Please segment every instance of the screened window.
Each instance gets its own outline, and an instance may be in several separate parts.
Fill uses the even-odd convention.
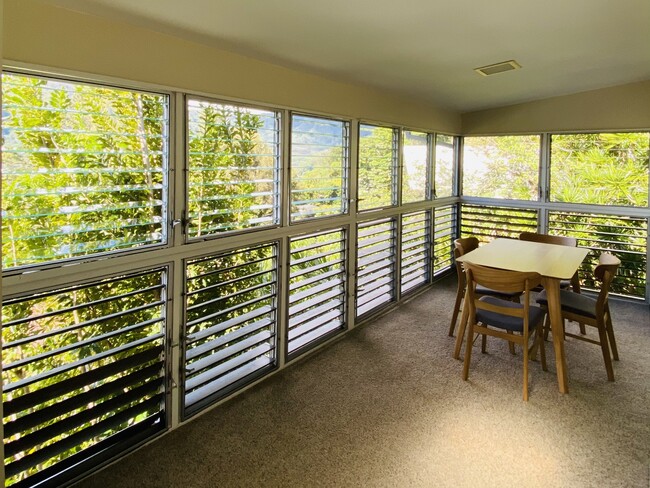
[[[541,138],[537,135],[517,136],[465,137],[463,147],[463,195],[479,197],[507,199],[537,200],[539,192],[538,188]]]
[[[650,132],[638,132],[634,133],[603,133],[551,135],[551,173],[550,200],[556,202],[564,202],[605,205],[638,206],[644,207],[648,205],[648,191],[650,140]]]
[[[185,355],[185,414],[191,414],[275,366],[276,362],[277,280],[277,244],[263,244],[217,255],[189,261],[186,266]]]
[[[279,204],[280,116],[278,112],[240,106],[190,99],[187,106],[188,130],[188,232],[188,237],[193,238],[217,234],[221,232],[273,225],[279,224]]]
[[[349,154],[349,123],[341,121],[293,114],[292,118],[291,139],[291,191],[290,195],[291,213],[291,220],[295,221],[343,214],[347,212],[347,205]]]
[[[403,139],[402,178],[402,203],[419,202],[427,199],[428,195],[427,188],[430,175],[429,154],[429,137],[426,133],[411,131],[403,131]]]
[[[440,198],[453,196],[454,192],[454,174],[456,154],[456,138],[448,135],[436,134],[435,153],[435,171],[434,192],[436,198]]]
[[[5,269],[160,243],[167,240],[166,181],[168,145],[168,96],[17,74],[2,74],[3,114],[2,223],[2,264]]]
[[[93,465],[118,454],[166,428],[165,399],[165,343],[166,269],[158,269],[135,275],[114,277],[88,285],[68,287],[20,298],[5,298],[2,309],[3,408],[5,472],[9,485],[25,479],[25,486],[34,486],[46,480],[53,486],[61,486]]]
[[[291,354],[311,343],[345,327],[345,234],[343,230],[336,230],[291,239],[290,244],[289,323],[288,328],[288,353]]]
[[[430,220],[428,212],[418,212],[402,216],[402,223],[401,262],[401,292],[404,293],[428,282],[430,266]]]
[[[397,129],[360,124],[359,130],[358,189],[358,207],[360,211],[397,205],[397,167],[398,133]]]
[[[390,302],[395,299],[396,233],[396,227],[394,219],[384,219],[358,225],[358,233],[356,309],[356,315],[361,316]]]

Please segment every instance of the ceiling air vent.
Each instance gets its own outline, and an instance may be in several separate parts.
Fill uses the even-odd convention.
[[[498,63],[477,68],[473,70],[484,76],[488,76],[508,71],[516,70],[522,67],[514,60],[511,60]]]

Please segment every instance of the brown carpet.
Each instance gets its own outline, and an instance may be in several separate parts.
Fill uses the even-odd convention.
[[[566,342],[570,395],[558,393],[551,342],[549,346],[549,372],[543,372],[539,364],[531,363],[529,403],[521,401],[522,355],[510,356],[505,342],[488,339],[488,354],[482,355],[476,346],[468,383],[461,380],[462,363],[451,358],[454,340],[446,335],[455,291],[455,280],[446,279],[399,309],[348,334],[346,338],[255,387],[79,483],[78,487],[585,487],[650,487],[650,315],[648,306],[620,301],[611,304],[621,361],[614,363],[616,382],[608,382],[599,347],[570,339]]]

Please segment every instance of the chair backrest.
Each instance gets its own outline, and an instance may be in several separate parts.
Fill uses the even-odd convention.
[[[521,272],[504,270],[487,267],[465,262],[466,277],[468,285],[468,294],[470,301],[470,314],[474,316],[476,308],[516,317],[524,318],[524,326],[527,331],[528,324],[530,297],[530,291],[541,283],[541,274],[534,272]],[[523,308],[502,307],[479,300],[475,290],[477,284],[505,293],[524,292]]]
[[[479,240],[475,237],[469,237],[467,238],[459,238],[454,240],[453,245],[454,246],[453,251],[455,259],[476,249],[479,247]],[[458,277],[458,281],[461,285],[465,283],[465,273],[461,263],[457,261],[455,263]]]
[[[576,238],[564,236],[560,236],[544,234],[529,232],[522,232],[519,236],[520,240],[551,244],[562,245],[573,247],[577,247],[578,242]]]
[[[607,302],[611,283],[616,274],[621,263],[620,259],[608,252],[603,252],[599,257],[599,262],[594,269],[594,276],[596,280],[601,282],[601,289],[597,299],[596,310],[598,314],[602,313]]]

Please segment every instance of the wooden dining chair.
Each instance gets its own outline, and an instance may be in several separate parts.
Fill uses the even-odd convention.
[[[569,337],[595,344],[601,347],[607,375],[609,381],[614,381],[614,375],[611,357],[615,360],[619,359],[608,300],[611,283],[622,261],[606,251],[600,255],[598,264],[594,268],[594,279],[602,284],[597,297],[593,298],[566,290],[560,290],[561,309],[563,320],[568,319],[597,328],[600,340],[593,339],[580,335],[564,332],[565,337]],[[543,291],[536,301],[545,309],[549,304],[546,295]],[[545,327],[547,333],[550,326],[547,319]]]
[[[469,323],[468,338],[473,337],[474,333],[496,337],[521,346],[523,351],[523,400],[528,401],[528,365],[530,353],[529,340],[534,331],[534,344],[540,349],[542,369],[547,371],[544,343],[541,332],[546,311],[541,308],[530,304],[530,290],[541,283],[541,275],[534,272],[520,272],[503,270],[481,266],[470,263],[465,263],[468,287],[467,298],[469,305]],[[505,293],[523,293],[523,304],[491,296],[480,296],[475,292],[478,285]],[[471,341],[468,339],[466,347],[463,371],[463,379],[468,380],[472,349]],[[483,344],[482,352],[486,352]]]
[[[576,238],[565,236],[561,236],[537,233],[529,232],[522,232],[519,236],[519,240],[534,242],[577,247],[578,243]],[[580,293],[580,284],[577,270],[575,274],[570,280],[561,280],[560,285],[560,289],[573,289],[573,292]],[[540,285],[535,291],[540,291],[543,289]]]
[[[451,321],[449,329],[449,336],[453,337],[458,319],[459,313],[462,309],[461,305],[465,296],[466,284],[466,276],[461,262],[457,261],[455,263],[458,280],[457,292]],[[454,240],[453,249],[455,259],[472,251],[479,247],[479,240],[475,237],[468,237]],[[476,292],[477,294],[495,296],[514,301],[518,301],[522,293],[503,293],[483,287],[478,286]]]

